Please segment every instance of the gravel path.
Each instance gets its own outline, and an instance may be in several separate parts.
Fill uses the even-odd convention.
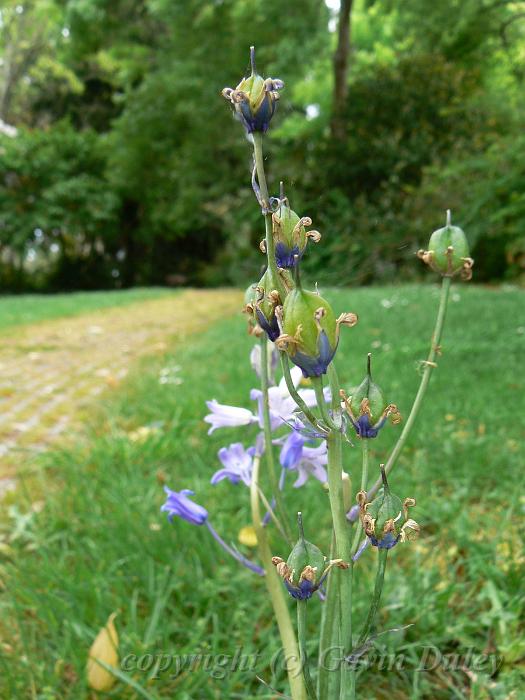
[[[144,356],[158,354],[206,326],[214,320],[219,305],[223,316],[239,311],[241,303],[240,294],[233,290],[189,290],[173,296],[106,309],[75,317],[58,319],[17,327],[8,331],[0,340],[0,497],[16,486],[16,468],[28,457],[43,450],[74,424],[79,415],[102,391],[113,389],[122,381],[137,359]]]

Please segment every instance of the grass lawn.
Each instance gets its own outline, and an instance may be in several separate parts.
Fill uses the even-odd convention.
[[[148,300],[175,293],[173,290],[162,288],[138,288],[120,291],[81,292],[61,294],[0,295],[0,330],[19,325],[31,323],[54,318],[77,315],[111,307],[125,305],[136,302]]]
[[[121,390],[107,400],[94,420],[67,450],[53,451],[29,467],[16,504],[9,507],[0,542],[0,629],[3,635],[0,697],[83,700],[92,697],[86,686],[84,668],[91,641],[112,612],[116,611],[121,657],[144,655],[141,669],[124,670],[110,696],[116,698],[171,698],[184,699],[277,697],[254,677],[256,673],[272,686],[284,690],[283,674],[271,658],[280,647],[262,580],[228,560],[204,529],[179,520],[170,525],[159,511],[165,481],[174,489],[192,488],[210,513],[210,520],[225,539],[236,542],[239,529],[249,523],[248,493],[244,485],[208,484],[219,464],[215,453],[222,446],[241,439],[247,446],[254,439],[256,428],[218,430],[209,438],[203,420],[206,399],[250,407],[249,389],[257,384],[247,358],[253,341],[246,333],[241,316],[218,322],[199,338],[161,359],[143,363]],[[417,426],[391,477],[391,487],[401,496],[416,496],[419,505],[411,514],[423,527],[419,541],[396,547],[391,553],[377,631],[412,625],[377,639],[376,662],[359,676],[359,697],[370,699],[517,698],[525,678],[524,591],[524,476],[523,418],[525,406],[522,365],[525,347],[524,292],[513,288],[491,289],[454,284],[440,357]],[[368,350],[374,353],[374,378],[406,417],[418,384],[418,361],[426,356],[438,299],[438,287],[405,286],[328,292],[336,311],[355,310],[361,319],[356,329],[345,329],[336,359],[340,378],[350,387],[362,380]],[[327,495],[318,482],[311,480],[301,489],[288,491],[290,520],[299,508],[304,512],[306,535],[326,552],[330,541]],[[377,553],[368,550],[356,568],[356,626],[366,616]],[[244,655],[258,654],[254,670],[243,668],[222,673],[220,667],[183,659],[186,655],[233,654],[241,647]],[[392,446],[400,428],[388,426],[372,444],[371,467],[373,474]],[[320,603],[313,599],[308,608],[313,641],[317,638]],[[346,450],[346,469],[358,477],[359,447]],[[170,669],[161,673],[154,659],[156,654],[174,656]],[[397,654],[395,666],[388,668],[388,656],[378,663],[378,653]],[[272,547],[276,555],[288,556],[276,535]],[[166,375],[181,379],[180,383],[160,383]],[[438,652],[450,663],[434,664]],[[254,552],[239,544],[246,556]]]

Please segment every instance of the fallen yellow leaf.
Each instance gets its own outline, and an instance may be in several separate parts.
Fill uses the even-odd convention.
[[[241,529],[238,534],[238,539],[240,543],[246,546],[251,547],[257,547],[257,537],[253,526],[249,525],[242,528]]]
[[[115,676],[108,671],[98,662],[100,661],[109,666],[117,668],[119,662],[118,651],[118,635],[113,621],[117,614],[112,612],[105,626],[100,630],[89,651],[87,665],[87,680],[90,687],[97,691],[109,691],[115,682]]]

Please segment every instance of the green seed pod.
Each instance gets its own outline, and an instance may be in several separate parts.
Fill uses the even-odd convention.
[[[300,600],[308,599],[317,589],[326,573],[326,559],[318,547],[305,539],[302,521],[302,514],[298,513],[299,538],[291,552],[286,563],[279,557],[273,557],[272,561],[277,568],[278,573],[283,579],[286,587],[291,596]]]
[[[413,520],[408,517],[408,508],[416,505],[415,499],[407,498],[403,501],[396,495],[391,492],[387,480],[384,465],[381,465],[381,472],[383,483],[383,487],[376,498],[372,502],[366,503],[366,492],[360,491],[356,497],[360,506],[360,517],[365,534],[369,537],[372,545],[382,549],[389,549],[393,547],[400,541],[404,542],[415,537],[419,532],[419,525]]]
[[[268,337],[271,341],[275,341],[280,335],[280,331],[278,322],[275,311],[278,306],[282,305],[286,295],[286,288],[283,280],[278,273],[274,272],[271,268],[267,268],[261,279],[256,287],[256,299],[254,303],[254,311],[256,320],[262,329],[267,333]]]
[[[339,334],[338,323],[329,303],[318,294],[303,290],[299,285],[287,295],[282,312],[282,332],[278,339],[278,347],[288,353],[292,362],[301,368],[305,377],[315,377],[325,373],[335,353],[337,347]]]
[[[275,255],[277,266],[284,269],[292,269],[298,265],[305,250],[308,237],[317,243],[322,235],[316,230],[306,231],[306,227],[312,225],[312,220],[308,217],[300,217],[290,208],[288,198],[284,196],[282,181],[280,197],[271,199],[271,204],[276,208],[272,215],[272,232],[275,248]]]
[[[278,91],[284,87],[282,80],[269,78],[265,79],[256,72],[255,63],[255,50],[252,46],[250,50],[251,64],[251,74],[240,82],[235,89],[227,87],[223,89],[222,94],[233,106],[234,112],[244,126],[248,133],[259,132],[263,133],[267,131],[271,119],[275,111],[279,96]]]
[[[250,284],[245,291],[243,312],[248,315],[248,333],[259,337],[263,332],[257,320],[256,311],[256,307],[258,295],[257,290],[257,284]]]
[[[278,575],[283,578],[285,586],[292,597],[298,600],[308,600],[321,585],[333,566],[343,569],[349,569],[349,564],[340,559],[327,561],[319,548],[305,539],[302,521],[302,515],[299,511],[298,515],[299,539],[293,548],[286,562],[280,557],[272,557],[272,563],[276,566]]]
[[[401,416],[395,404],[387,404],[381,389],[371,378],[371,356],[369,352],[367,360],[367,374],[359,386],[350,390],[350,396],[348,399],[342,391],[342,395],[345,401],[347,413],[359,437],[364,438],[374,438],[385,424],[389,416],[394,424],[401,422]]]
[[[450,209],[447,213],[446,226],[433,232],[430,239],[427,251],[420,250],[417,255],[435,271],[446,277],[452,277],[460,273],[464,280],[472,279],[472,267],[474,262],[469,256],[469,248],[467,239],[462,229],[451,224]]]
[[[313,583],[320,578],[324,570],[325,557],[317,546],[304,539],[300,538],[293,548],[286,563],[292,572],[291,579],[292,583],[299,585],[299,580],[302,572],[308,567],[312,569]]]

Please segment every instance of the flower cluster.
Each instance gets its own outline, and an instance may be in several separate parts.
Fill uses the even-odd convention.
[[[304,426],[297,417],[297,406],[289,391],[283,378],[278,384],[272,383],[268,390],[269,409],[271,430],[275,433],[274,444],[280,446],[281,482],[282,486],[287,472],[295,472],[297,476],[294,487],[302,487],[310,475],[324,484],[327,479],[325,466],[327,463],[327,449],[325,439],[316,445],[312,444],[314,438],[310,435],[303,435],[301,430]],[[214,400],[208,401],[207,405],[210,412],[204,419],[210,425],[209,434],[220,428],[254,426],[263,429],[263,391],[255,388],[250,391],[250,399],[257,404],[254,411],[246,408],[221,404]],[[241,481],[249,487],[251,480],[251,473],[254,455],[264,450],[262,436],[259,432],[255,444],[246,448],[240,443],[234,443],[219,450],[218,455],[223,467],[212,476],[211,483],[215,484],[226,478],[235,485]],[[298,394],[308,407],[313,408],[317,405],[315,391],[309,388],[299,388],[302,372],[295,366],[291,371],[292,380]],[[260,377],[260,352],[252,352],[251,361],[256,374]],[[270,366],[275,366],[276,351],[272,347]],[[326,401],[330,399],[329,391],[325,391]],[[257,439],[260,445],[258,450]]]
[[[293,486],[298,489],[311,477],[322,483],[326,482],[327,447],[325,439],[315,440],[318,444],[313,444],[313,437],[301,434],[300,426],[304,427],[297,416],[297,407],[283,379],[276,385],[273,378],[276,362],[276,351],[274,347],[269,355],[269,374],[272,384],[268,390],[271,429],[274,435],[273,444],[280,447],[281,476],[279,482],[279,489],[283,490],[287,473],[293,473],[297,476]],[[249,487],[251,483],[254,458],[264,452],[263,425],[263,392],[255,388],[250,391],[250,399],[255,405],[253,411],[247,408],[222,404],[213,399],[207,402],[209,412],[203,420],[210,425],[209,435],[218,429],[235,427],[258,428],[254,435],[254,444],[247,447],[238,442],[219,448],[218,458],[222,466],[209,478],[212,486],[226,480],[235,485],[241,483]],[[167,498],[161,510],[167,513],[170,521],[178,517],[193,525],[205,525],[215,539],[225,551],[246,567],[261,575],[265,571],[245,557],[234,547],[226,543],[210,524],[207,510],[189,498],[195,494],[187,489],[177,492],[165,487]],[[296,367],[291,370],[291,377],[298,394],[308,407],[316,407],[316,396],[314,390],[307,388],[298,388],[301,381],[301,370]],[[258,377],[262,373],[260,347],[253,350],[250,357],[252,367]],[[325,400],[330,400],[330,393],[325,391]]]

